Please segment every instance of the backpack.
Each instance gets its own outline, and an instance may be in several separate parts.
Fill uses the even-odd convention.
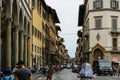
[[[8,80],[13,80],[11,76],[9,76]],[[5,77],[4,75],[3,80],[6,80],[6,76]]]

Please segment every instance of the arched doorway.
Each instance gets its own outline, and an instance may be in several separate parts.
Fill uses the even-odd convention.
[[[103,59],[104,59],[104,56],[105,48],[101,46],[101,45],[97,43],[92,49],[93,59],[93,61],[100,58]]]
[[[103,59],[103,53],[100,49],[96,49],[94,52],[94,60],[98,59],[100,59],[98,58]]]

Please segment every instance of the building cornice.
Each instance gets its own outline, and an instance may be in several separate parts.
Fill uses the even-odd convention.
[[[85,20],[86,20],[90,12],[97,12],[106,11],[119,12],[120,12],[120,9],[118,10],[107,8],[103,8],[105,9],[93,9],[89,10],[87,14],[85,16]]]
[[[89,12],[93,12],[102,11],[117,11],[116,12],[120,11],[120,9],[116,9],[116,10],[115,9],[105,8],[103,9],[95,9],[89,10]]]

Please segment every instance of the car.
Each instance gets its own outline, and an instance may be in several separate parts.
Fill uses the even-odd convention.
[[[67,64],[66,67],[67,69],[71,69],[71,64]]]
[[[108,74],[112,76],[113,75],[113,71],[111,62],[106,60],[99,59],[94,61],[93,62],[93,69],[94,73],[99,74],[97,75],[105,74],[103,75],[108,75]]]
[[[77,65],[73,65],[72,68],[72,72],[77,73],[79,73],[80,69],[81,68]]]

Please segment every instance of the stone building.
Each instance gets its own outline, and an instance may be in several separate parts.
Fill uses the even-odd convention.
[[[84,0],[84,4],[80,5],[79,12],[79,26],[83,26],[83,51],[84,57],[90,61],[92,64],[92,61],[99,58],[108,60],[116,63],[120,63],[120,30],[120,0]]]
[[[18,61],[19,60],[24,60],[25,62],[25,66],[30,65],[31,59],[31,57],[30,46],[27,45],[30,45],[30,28],[31,30],[30,23],[31,15],[29,6],[29,2],[26,0],[7,0],[9,1],[4,0],[0,0],[1,1],[0,4],[0,64],[2,68],[4,67],[8,67],[13,68]]]
[[[42,64],[43,65],[48,65],[53,64],[55,59],[54,58],[57,53],[57,47],[56,49],[57,43],[56,45],[57,39],[58,34],[57,36],[57,34],[58,28],[55,27],[59,27],[55,24],[57,23],[61,23],[60,22],[57,15],[56,10],[47,5],[44,0],[31,0],[33,1],[32,4],[32,24],[33,22],[32,27],[32,42],[33,40],[32,47],[32,61],[33,63],[37,63],[38,65]]]
[[[55,23],[60,23],[59,19],[57,15],[56,10],[47,5],[44,0],[10,0],[6,1],[4,0],[0,0],[0,67],[3,68],[8,67],[13,68],[19,60],[23,60],[25,62],[25,66],[31,66],[35,63],[39,64],[38,65],[42,64],[43,65],[47,65],[54,64],[54,62],[59,62],[58,59],[59,61],[61,57],[56,57],[59,56],[59,48],[60,44],[58,44],[59,41],[58,32],[60,29],[60,27]]]

